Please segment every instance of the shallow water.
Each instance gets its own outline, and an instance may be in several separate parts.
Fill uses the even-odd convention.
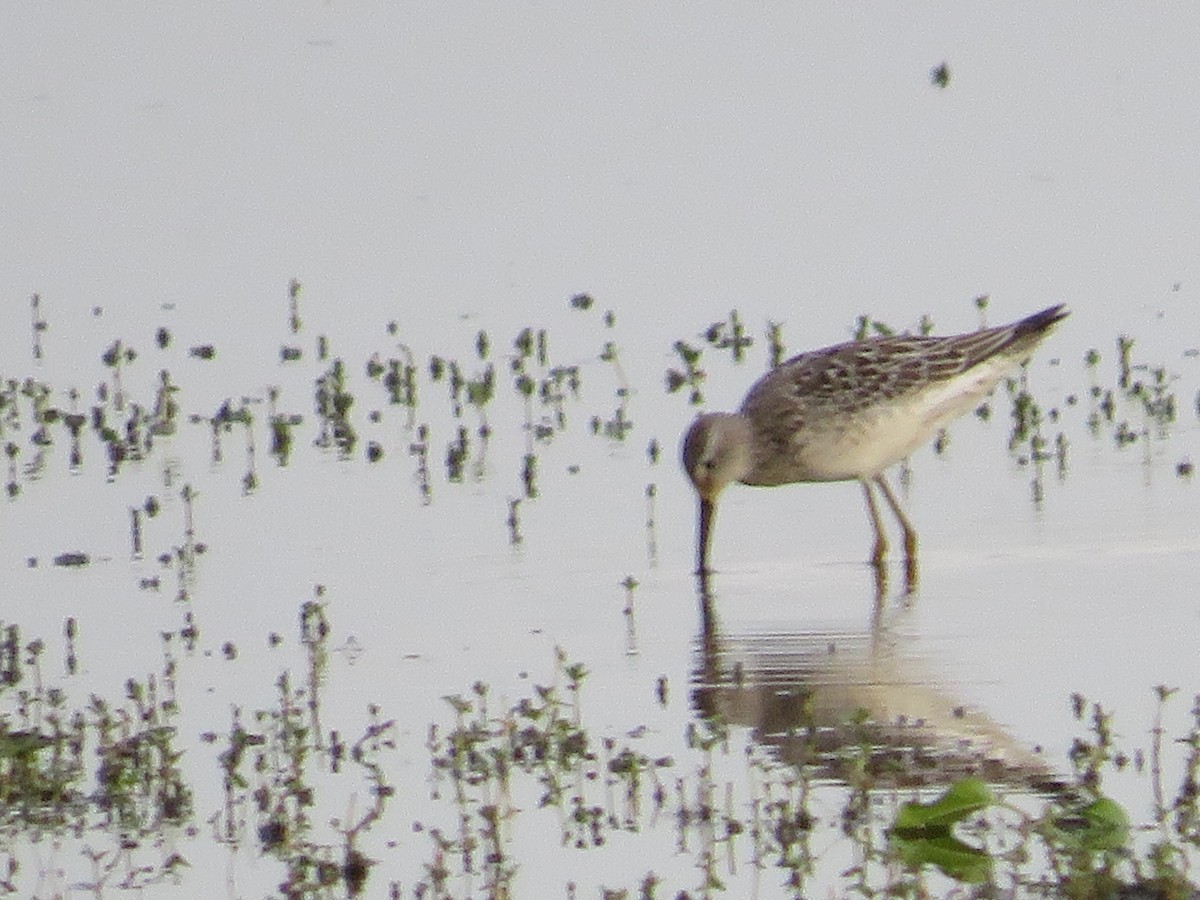
[[[787,896],[783,867],[754,868],[752,844],[674,825],[712,779],[718,802],[747,815],[755,787],[787,770],[797,694],[807,692],[831,729],[863,706],[883,721],[924,721],[943,750],[969,731],[1012,768],[990,773],[1000,785],[1066,777],[1076,691],[1114,711],[1118,746],[1149,752],[1157,684],[1181,689],[1164,711],[1167,735],[1184,735],[1196,682],[1194,478],[1176,472],[1196,451],[1195,181],[1193,177],[1195,55],[1178,20],[1144,10],[1086,23],[1045,10],[1012,21],[983,10],[811,19],[783,7],[756,21],[534,11],[357,10],[317,5],[268,11],[129,10],[85,24],[51,8],[0,9],[1,138],[8,153],[0,262],[0,378],[44,382],[48,406],[125,426],[132,402],[150,411],[164,368],[178,387],[175,430],[115,470],[89,419],[76,465],[61,421],[39,452],[26,396],[0,437],[17,448],[0,517],[0,619],[46,644],[39,674],[81,710],[94,694],[131,715],[126,681],[155,682],[193,795],[191,816],[119,854],[120,828],[34,843],[19,824],[4,846],[21,862],[21,893],[71,895],[116,860],[107,889],[144,864],[145,895],[266,895],[283,879],[283,862],[262,852],[262,813],[242,797],[234,845],[215,840],[225,800],[220,763],[235,723],[268,735],[283,671],[299,686],[319,659],[320,742],[392,720],[370,757],[396,792],[361,838],[372,896],[394,884],[408,897],[438,856],[429,829],[458,827],[449,781],[432,800],[431,758],[456,721],[447,697],[484,683],[495,716],[553,682],[570,698],[555,649],[586,668],[578,710],[589,735],[675,764],[658,772],[670,802],[655,812],[643,781],[642,809],[589,853],[562,846],[562,811],[541,808],[537,781],[516,779],[503,856],[515,866],[513,894],[629,887],[654,870],[672,893],[719,873],[730,895]],[[767,364],[767,322],[780,322],[788,352],[845,340],[863,312],[910,330],[928,312],[941,333],[976,328],[980,293],[993,323],[1063,300],[1074,310],[1027,371],[1050,458],[1032,465],[1027,443],[1009,450],[1011,399],[998,391],[989,420],[966,416],[941,452],[921,449],[897,487],[921,536],[920,590],[906,598],[897,563],[881,596],[868,565],[869,523],[854,484],[731,489],[722,501],[707,599],[692,576],[695,507],[676,449],[695,408],[665,387],[677,340],[704,347],[703,331],[735,308],[754,342],[742,363],[709,346],[701,357],[706,408],[732,408]],[[807,889],[835,893],[859,846],[838,833],[846,776],[822,761],[813,796],[822,831]],[[346,840],[329,822],[363,816],[374,788],[364,769],[331,775],[326,754],[314,753],[314,840],[340,853]],[[524,363],[539,388],[554,366],[578,367],[578,393],[560,379],[561,402],[525,401],[513,381],[514,339],[523,327],[546,331],[549,361]],[[353,450],[324,445],[313,393],[334,359],[344,360]],[[1133,378],[1150,384],[1161,367],[1177,414],[1160,422],[1118,389],[1117,335],[1135,337]],[[496,394],[478,409],[429,369],[435,355],[477,383],[493,365]],[[1147,777],[1126,772],[1104,783],[1139,824],[1152,814]],[[414,364],[416,407],[396,406],[367,364]],[[732,726],[709,754],[686,739],[716,709]],[[299,416],[286,464],[272,454],[271,414]],[[578,793],[616,810],[622,785],[604,784],[603,760]],[[102,355],[118,339],[137,354],[120,367],[125,409]],[[304,643],[299,615],[317,600],[331,631]],[[1113,416],[1092,429],[1092,385],[1118,393]],[[455,897],[488,890],[451,852]],[[944,92],[928,83],[928,69],[947,56],[954,77]],[[300,279],[299,331],[289,328],[288,279]],[[1162,765],[1169,791],[1181,777],[1182,753],[1167,752]],[[189,861],[176,883],[158,870],[175,850]],[[210,426],[226,400],[252,422]],[[908,732],[872,736],[884,750],[919,742]],[[31,331],[29,298],[36,290],[46,330]],[[141,509],[142,553],[134,553],[130,509]],[[53,565],[61,553],[87,553],[83,567]],[[570,308],[580,290],[596,295],[592,310]],[[80,844],[109,853],[93,866]]]
[[[152,406],[146,374],[167,367],[179,389],[176,433],[153,438],[149,453],[110,472],[103,444],[89,428],[80,439],[83,462],[72,470],[61,423],[36,473],[18,469],[5,517],[6,620],[48,643],[43,675],[79,703],[92,693],[119,704],[129,677],[171,682],[178,741],[198,823],[222,808],[218,761],[232,723],[275,707],[282,671],[300,686],[308,667],[297,616],[304,601],[317,600],[329,626],[319,690],[322,733],[354,734],[375,718],[396,723],[378,763],[396,793],[363,839],[375,884],[415,885],[432,857],[424,829],[453,823],[452,804],[430,799],[430,725],[445,734],[455,720],[444,698],[486,683],[495,710],[555,679],[555,648],[588,670],[581,693],[582,718],[595,739],[634,736],[641,753],[676,759],[669,778],[686,776],[688,727],[715,715],[732,729],[721,770],[734,786],[741,753],[794,764],[794,730],[812,714],[830,757],[811,773],[836,785],[846,774],[837,760],[854,735],[841,732],[860,710],[898,730],[875,735],[881,753],[901,753],[904,786],[944,784],[980,766],[995,782],[1036,787],[1067,779],[1066,749],[1079,732],[1068,697],[1075,690],[1115,711],[1122,748],[1146,751],[1156,684],[1186,688],[1194,679],[1188,579],[1197,545],[1186,530],[1192,482],[1173,471],[1191,426],[1178,423],[1119,448],[1108,424],[1089,434],[1086,403],[1056,403],[1088,379],[1084,365],[1034,360],[1027,382],[1070,443],[1065,462],[1031,463],[1007,450],[1009,401],[1003,390],[991,399],[992,419],[960,421],[942,452],[921,451],[900,480],[922,542],[919,589],[906,595],[897,561],[882,592],[865,558],[870,525],[854,484],[730,490],[723,502],[707,596],[690,573],[695,509],[671,445],[691,415],[682,399],[657,387],[657,372],[625,367],[633,432],[623,440],[592,434],[590,415],[606,418],[621,399],[613,366],[582,351],[589,340],[623,338],[593,311],[559,313],[548,336],[580,365],[581,391],[562,402],[566,426],[540,442],[527,434],[525,403],[509,382],[509,337],[495,333],[496,397],[481,408],[491,431],[483,448],[479,411],[466,405],[456,420],[446,385],[420,371],[415,412],[392,404],[362,369],[369,354],[348,357],[346,384],[359,443],[350,455],[313,446],[321,431],[308,396],[329,361],[275,362],[269,349],[244,374],[253,423],[219,428],[219,462],[205,414],[205,369],[180,346],[141,352],[122,375],[130,403]],[[686,887],[695,855],[663,852],[671,832],[641,824],[638,841],[612,836],[623,865],[542,854],[559,843],[549,811],[539,823],[528,798],[505,843],[518,888],[547,879],[632,886],[648,872]],[[250,830],[230,856],[200,835],[171,842],[194,868],[228,867],[233,893],[266,891],[281,875],[251,852]],[[276,407],[302,415],[286,466],[270,455],[263,384],[277,385]],[[365,789],[316,772],[328,816],[345,816],[365,803]],[[1146,778],[1122,775],[1107,787],[1137,817],[1151,813]],[[413,355],[460,358],[464,372],[480,369],[471,323],[454,346],[421,346]],[[461,420],[470,435],[460,481],[451,480],[445,454]],[[54,357],[26,367],[61,404],[72,381],[58,381]],[[142,517],[142,554],[133,555],[129,510],[157,497],[158,514]],[[79,675],[62,675],[66,617],[76,621]],[[427,424],[429,493],[423,494],[411,446]],[[30,453],[28,400],[20,399],[8,436]],[[710,351],[712,382],[752,375]],[[60,884],[86,880],[66,844]],[[96,354],[91,383],[109,382],[108,417],[117,422],[110,377]],[[536,455],[535,497],[525,496],[522,454]],[[189,557],[184,484],[190,487],[196,553]],[[51,559],[62,552],[87,553],[87,566],[59,567]],[[1184,728],[1187,703],[1168,706],[1167,728]],[[1167,754],[1167,784],[1180,777],[1181,756]],[[43,866],[16,842],[23,871]],[[835,877],[826,859],[808,883]],[[1176,392],[1195,382],[1187,359]],[[383,449],[378,463],[364,457],[372,439]],[[657,463],[645,451],[652,437],[663,446]]]

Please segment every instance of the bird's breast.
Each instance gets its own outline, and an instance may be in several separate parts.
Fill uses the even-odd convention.
[[[855,415],[834,416],[801,425],[784,434],[756,442],[761,451],[755,458],[755,464],[743,481],[750,485],[769,486],[801,482],[824,482],[850,480],[871,477],[909,455],[929,439],[941,423],[941,417],[926,418],[903,403],[894,405],[882,405],[859,411]]]

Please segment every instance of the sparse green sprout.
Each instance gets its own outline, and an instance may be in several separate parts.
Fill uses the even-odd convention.
[[[302,326],[302,322],[300,317],[298,304],[302,286],[298,279],[292,278],[289,283],[288,287],[289,309],[289,325],[290,331],[294,334],[298,333]]]
[[[753,339],[746,335],[744,327],[736,310],[732,310],[728,322],[718,322],[710,324],[703,334],[704,340],[716,349],[730,349],[736,362],[741,362],[744,356],[745,349],[753,344]],[[682,342],[677,342],[676,347]]]
[[[41,336],[48,328],[48,323],[41,317],[40,303],[41,299],[39,293],[33,293],[30,300],[31,310],[32,350],[34,360],[42,360],[43,352]]]
[[[780,365],[783,361],[786,353],[782,338],[782,323],[768,320],[767,327],[767,337],[769,352],[769,367],[774,368]]]
[[[469,451],[468,434],[466,429],[460,425],[457,432],[457,438],[447,446],[445,461],[448,480],[454,483],[461,482],[463,478],[463,472]]]
[[[1134,340],[1124,335],[1120,335],[1117,340],[1118,357],[1120,370],[1119,377],[1119,386],[1123,389],[1127,389],[1129,385],[1132,367],[1131,356]]]
[[[524,327],[518,334],[514,341],[514,346],[520,358],[527,358],[533,355],[534,340],[532,330],[528,327]]]
[[[704,373],[699,369],[698,364],[701,355],[700,351],[681,340],[674,343],[673,348],[684,364],[685,372],[680,372],[674,369],[668,369],[665,376],[667,393],[674,393],[686,384],[692,388],[689,397],[689,404],[699,406],[703,399],[699,387],[704,378]]]
[[[271,442],[269,453],[278,460],[279,465],[287,465],[292,447],[293,442],[292,431],[293,427],[299,424],[301,420],[299,416],[288,416],[277,414],[272,416],[269,423],[271,432]]]
[[[206,361],[214,359],[216,355],[216,351],[213,345],[210,344],[194,345],[189,350],[189,356]]]
[[[515,499],[509,498],[508,503],[508,507],[509,511],[506,520],[506,524],[508,528],[510,545],[514,546],[519,545],[524,540],[520,530],[519,515],[520,498]]]
[[[675,342],[673,348],[677,354],[686,365],[692,366],[699,361],[701,355],[701,351],[692,347],[684,341],[680,340]]]
[[[467,383],[467,401],[472,405],[483,409],[494,397],[495,375],[492,365],[488,364],[482,376]]]
[[[531,453],[524,454],[521,474],[521,478],[524,489],[525,496],[530,499],[535,499],[538,495],[536,480],[537,476],[537,458],[535,454]]]

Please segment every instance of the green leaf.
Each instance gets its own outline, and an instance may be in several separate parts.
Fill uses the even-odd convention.
[[[893,826],[894,830],[904,832],[945,832],[955,823],[991,805],[995,800],[993,793],[983,781],[975,778],[965,778],[953,785],[937,800],[925,804],[914,802],[905,803],[898,812]]]
[[[1055,818],[1052,824],[1055,836],[1065,844],[1084,851],[1101,852],[1119,850],[1128,842],[1129,817],[1121,805],[1104,796],[1094,801]]]
[[[965,883],[981,883],[988,880],[993,864],[992,858],[982,850],[963,843],[947,831],[936,837],[922,836],[914,837],[892,832],[891,840],[903,863],[910,868],[918,869],[926,865],[934,865],[945,875]]]
[[[52,739],[35,731],[0,731],[0,760],[32,756],[53,743]]]

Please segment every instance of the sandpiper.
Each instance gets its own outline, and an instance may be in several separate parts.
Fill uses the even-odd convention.
[[[731,481],[763,487],[802,482],[858,480],[862,485],[875,535],[871,561],[880,571],[887,555],[887,544],[872,487],[877,485],[902,528],[910,582],[915,580],[917,535],[883,476],[884,470],[913,452],[941,428],[979,403],[1005,375],[1026,361],[1055,324],[1069,314],[1062,305],[1056,305],[1014,323],[947,337],[898,335],[845,343],[797,355],[773,369],[752,386],[737,413],[703,413],[692,423],[683,441],[682,461],[699,497],[697,575],[709,574],[709,547],[718,495]]]

